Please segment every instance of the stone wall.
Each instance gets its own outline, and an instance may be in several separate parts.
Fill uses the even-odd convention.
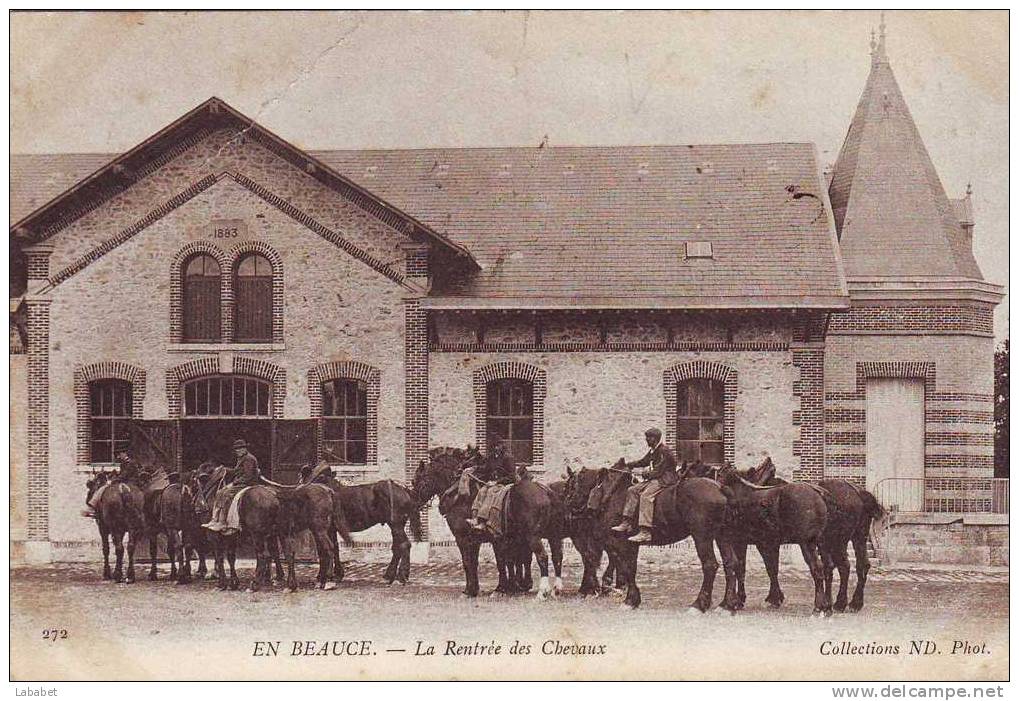
[[[1009,542],[1008,517],[953,516],[939,519],[932,515],[924,522],[902,522],[892,525],[881,538],[877,555],[888,564],[916,563],[982,566],[1009,566]]]
[[[355,473],[360,479],[405,478],[405,298],[409,292],[399,281],[403,263],[400,234],[368,221],[361,210],[343,205],[342,198],[251,141],[238,145],[215,135],[55,236],[50,272],[54,279],[89,248],[209,169],[236,172],[216,179],[139,231],[94,255],[90,263],[60,280],[50,293],[49,384],[48,459],[48,539],[66,550],[76,542],[95,539],[94,524],[80,517],[85,468],[75,450],[79,426],[74,393],[75,369],[104,362],[125,363],[145,370],[142,419],[172,418],[170,380],[175,368],[197,360],[205,367],[230,372],[239,367],[271,367],[281,389],[273,415],[287,419],[312,417],[307,383],[309,370],[325,363],[354,361],[380,370],[377,463]],[[254,244],[279,255],[283,277],[282,342],[263,345],[223,343],[207,344],[176,344],[170,333],[174,256],[196,242],[220,250],[226,260]],[[254,191],[247,176],[264,178],[270,190],[283,193],[342,232],[344,239],[386,258],[387,266],[377,265],[371,257],[358,256],[261,192]],[[228,239],[213,238],[210,223],[215,220],[241,221],[240,233]]]

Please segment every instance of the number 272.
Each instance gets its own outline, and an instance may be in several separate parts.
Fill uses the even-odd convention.
[[[63,640],[69,638],[67,629],[44,629],[42,632],[42,636],[44,640],[48,640],[55,643],[58,640]]]

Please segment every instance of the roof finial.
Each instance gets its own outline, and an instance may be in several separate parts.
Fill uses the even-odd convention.
[[[971,196],[973,194],[972,183],[968,181],[966,189],[966,194],[967,198]]]
[[[880,15],[879,33],[878,37],[877,54],[879,60],[885,61],[887,60],[886,51],[886,29],[884,12],[882,11]]]

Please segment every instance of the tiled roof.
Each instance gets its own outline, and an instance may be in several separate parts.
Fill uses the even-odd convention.
[[[318,159],[468,248],[483,269],[459,284],[432,291],[434,297],[482,298],[484,305],[578,306],[659,305],[670,306],[791,306],[840,303],[845,289],[812,144],[743,144],[696,146],[503,148],[312,152]],[[685,259],[685,242],[711,242],[713,259]]]
[[[433,295],[461,305],[522,306],[844,306],[847,299],[832,226],[812,144],[742,144],[697,146],[444,149],[369,151],[314,151],[311,155],[367,190],[468,249],[483,269],[466,281],[433,290]],[[108,155],[12,156],[12,223],[111,160]],[[711,243],[712,259],[685,259],[685,242]]]
[[[829,190],[847,277],[897,277],[910,276],[983,278],[972,254],[971,244],[961,228],[955,208],[949,200],[906,104],[886,57],[883,38],[873,55],[871,71],[836,164]]]

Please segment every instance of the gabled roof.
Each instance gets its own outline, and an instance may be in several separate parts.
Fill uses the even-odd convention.
[[[448,280],[432,291],[428,306],[481,307],[840,307],[848,304],[835,237],[813,145],[776,143],[678,146],[501,148],[313,152],[321,160],[469,248],[483,269],[475,275]],[[712,259],[686,259],[686,242],[711,243]]]
[[[734,144],[696,146],[499,148],[368,151],[312,151],[310,156],[469,250],[483,269],[468,277],[458,276],[437,285],[426,304],[474,307],[804,307],[839,308],[848,304],[835,236],[812,144]],[[108,156],[12,156],[12,212],[23,212]],[[712,259],[685,259],[686,242],[712,243]]]
[[[431,239],[463,259],[472,260],[468,251],[342,176],[300,149],[285,141],[214,96],[128,152],[110,160],[68,187],[53,194],[52,198],[34,209],[12,224],[12,233],[22,242],[36,242],[47,238],[98,205],[126,189],[137,180],[172,158],[190,143],[218,129],[233,128],[244,132],[315,178],[341,193],[369,213],[416,239]],[[51,166],[59,164],[53,179],[63,184],[68,172],[80,175],[79,171],[94,164],[91,156],[40,156],[40,160],[53,159]],[[12,184],[12,200],[20,193],[38,197],[40,184]],[[19,202],[17,209],[12,202],[12,213],[25,206]],[[16,163],[12,161],[12,182]]]
[[[888,276],[962,277],[981,280],[982,276],[974,258],[970,241],[960,225],[955,209],[948,198],[895,79],[886,54],[883,24],[880,40],[872,46],[872,64],[868,79],[834,169],[829,191],[847,277]]]

